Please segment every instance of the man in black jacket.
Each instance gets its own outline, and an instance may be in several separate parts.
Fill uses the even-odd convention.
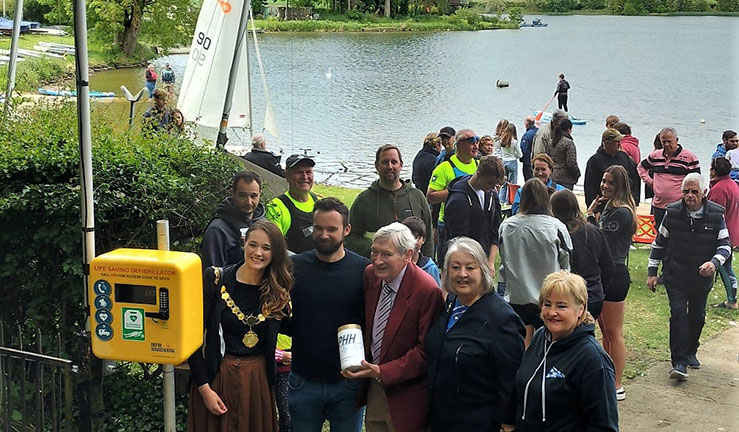
[[[731,254],[730,238],[726,226],[723,207],[705,198],[709,183],[698,173],[689,173],[682,181],[682,200],[670,204],[651,248],[647,271],[647,287],[655,292],[658,268],[661,261],[665,286],[670,306],[669,339],[672,367],[669,375],[670,379],[685,380],[688,376],[687,368],[697,369],[701,366],[696,356],[699,345],[699,340],[705,321],[705,309],[708,295],[713,285],[715,271],[724,264]]]
[[[634,162],[625,152],[619,149],[621,140],[623,137],[616,129],[608,128],[602,134],[602,141],[601,145],[596,152],[588,161],[586,166],[584,182],[585,202],[588,207],[600,194],[600,185],[603,174],[607,168],[613,165],[618,165],[625,168],[629,176],[632,196],[637,207],[640,201],[640,191],[641,181]]]
[[[281,157],[274,154],[266,150],[266,140],[263,134],[255,134],[252,138],[252,150],[243,157],[245,159],[267,170],[284,178],[286,173],[280,165],[280,161]]]
[[[428,184],[432,173],[436,165],[436,157],[440,154],[441,146],[441,137],[435,133],[429,133],[424,140],[422,149],[418,152],[414,158],[412,166],[412,179],[414,186],[425,194],[428,188]]]
[[[456,237],[464,236],[472,238],[480,244],[487,255],[491,273],[495,274],[495,260],[498,250],[498,229],[502,220],[500,204],[493,190],[505,181],[505,172],[501,159],[495,156],[490,155],[482,158],[476,170],[474,175],[456,178],[448,187],[449,193],[446,203],[444,228],[446,232],[445,238],[450,240]],[[446,252],[446,244],[440,246],[439,261],[443,260]]]
[[[225,198],[218,208],[216,214],[207,227],[203,236],[202,245],[202,260],[203,268],[214,266],[220,267],[240,262],[244,258],[243,241],[247,231],[254,221],[264,217],[265,210],[260,201],[262,190],[261,180],[256,173],[243,169],[234,176],[229,196]]]

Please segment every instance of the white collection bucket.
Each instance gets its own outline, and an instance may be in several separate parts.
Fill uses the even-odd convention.
[[[362,369],[361,363],[364,359],[364,348],[362,331],[360,326],[356,324],[348,324],[338,328],[338,340],[341,368],[343,370],[347,370],[354,372]]]

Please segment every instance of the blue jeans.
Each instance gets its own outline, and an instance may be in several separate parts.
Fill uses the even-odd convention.
[[[719,267],[719,274],[724,285],[727,295],[727,299],[728,303],[737,304],[737,278],[732,267],[732,261],[733,253],[726,261],[723,266]]]
[[[505,171],[507,182],[513,184],[517,183],[518,168],[518,164],[517,160],[510,160],[503,163]],[[508,188],[507,183],[500,188],[499,195],[499,201],[502,203],[506,203],[508,200]]]
[[[343,379],[337,382],[331,383],[312,382],[291,371],[288,380],[288,395],[289,407],[292,423],[292,432],[320,432],[325,419],[329,421],[331,432],[361,432],[364,409],[355,408],[359,385],[359,380],[351,380]]]
[[[147,81],[145,85],[149,93],[149,99],[153,98],[153,94],[156,86],[156,83],[150,82]]]

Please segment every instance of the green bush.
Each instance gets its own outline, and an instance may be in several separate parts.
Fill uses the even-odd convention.
[[[32,58],[17,63],[15,86],[16,92],[31,92],[36,93],[37,88],[41,87],[47,83],[58,80],[67,74],[71,74],[73,71],[65,61],[60,59],[42,59]],[[0,87],[4,91],[7,85],[7,65],[0,67]]]
[[[353,9],[346,13],[346,18],[353,21],[361,21],[363,17],[363,13],[355,9]]]
[[[739,0],[717,0],[717,10],[724,12],[739,12]]]
[[[106,410],[108,414],[106,419],[104,432],[128,432],[161,431],[163,419],[163,389],[161,371],[161,367],[130,363],[119,363],[112,374],[104,378],[104,398],[107,403]],[[181,431],[186,430],[188,395],[178,395],[175,400],[176,418],[176,430]]]
[[[464,20],[469,24],[473,26],[477,24],[481,21],[481,17],[479,13],[468,8],[460,8],[454,13],[454,17],[458,18],[460,20]]]
[[[510,22],[514,23],[519,26],[523,23],[524,20],[523,15],[522,9],[519,7],[514,7],[510,9],[508,18]]]
[[[623,15],[642,15],[646,13],[643,3],[631,0],[627,0],[623,7]]]
[[[47,342],[59,332],[62,342],[62,355],[85,367],[85,348],[89,346],[89,339],[79,342],[78,335],[85,321],[82,280],[82,256],[80,210],[80,175],[75,104],[54,102],[20,107],[20,111],[0,125],[0,222],[0,276],[6,289],[0,290],[0,318],[6,329],[23,329],[25,346],[36,346],[36,328]],[[227,192],[231,177],[240,166],[226,155],[200,147],[184,139],[167,135],[147,138],[136,132],[118,132],[93,113],[93,173],[96,253],[100,254],[121,247],[156,248],[156,220],[169,219],[172,250],[196,251],[199,247],[199,238],[219,202]],[[11,346],[19,346],[14,332],[6,332],[6,343]],[[156,424],[161,418],[139,419]],[[78,376],[81,383],[90,378],[84,373]]]

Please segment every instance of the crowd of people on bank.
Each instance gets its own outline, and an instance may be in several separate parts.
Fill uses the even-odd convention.
[[[349,207],[334,197],[319,198],[313,191],[315,162],[309,155],[292,155],[284,162],[287,191],[262,205],[262,181],[253,171],[242,171],[234,175],[229,196],[222,201],[202,238],[205,344],[189,360],[192,376],[188,431],[320,431],[326,420],[334,431],[409,431],[618,431],[618,401],[626,399],[622,378],[626,358],[623,331],[625,302],[631,281],[627,262],[636,225],[641,180],[652,190],[652,207],[657,233],[649,256],[647,286],[664,283],[670,303],[671,379],[685,380],[690,368],[700,368],[697,353],[708,294],[717,271],[726,285],[727,300],[715,306],[736,309],[736,278],[731,268],[732,248],[739,244],[739,187],[732,177],[731,151],[739,147],[736,131],[726,131],[711,164],[711,191],[694,154],[679,144],[675,129],[662,128],[649,155],[640,161],[638,142],[625,123],[609,118],[597,153],[589,159],[585,171],[586,211],[582,210],[572,189],[580,177],[571,123],[563,111],[555,111],[551,121],[537,129],[533,118],[526,118],[520,143],[514,123],[500,121],[494,136],[478,137],[473,130],[448,127],[427,135],[413,162],[412,184],[400,178],[404,160],[398,147],[384,144],[375,153],[376,180]],[[342,369],[337,332],[348,325],[362,330],[365,357],[360,366]],[[518,163],[522,164],[525,182],[517,186]],[[596,321],[602,331],[602,345],[595,337]],[[254,149],[264,151],[263,138]]]
[[[176,103],[175,96],[175,82],[176,78],[175,73],[169,63],[165,64],[164,68],[161,72],[161,77],[157,73],[154,64],[150,63],[145,71],[145,79],[149,100],[153,100],[153,105],[143,114],[142,128],[146,134],[153,134],[163,131],[178,134],[185,132],[186,128],[185,119],[183,114],[178,108],[169,108]],[[158,89],[157,82],[161,79],[162,87]]]

